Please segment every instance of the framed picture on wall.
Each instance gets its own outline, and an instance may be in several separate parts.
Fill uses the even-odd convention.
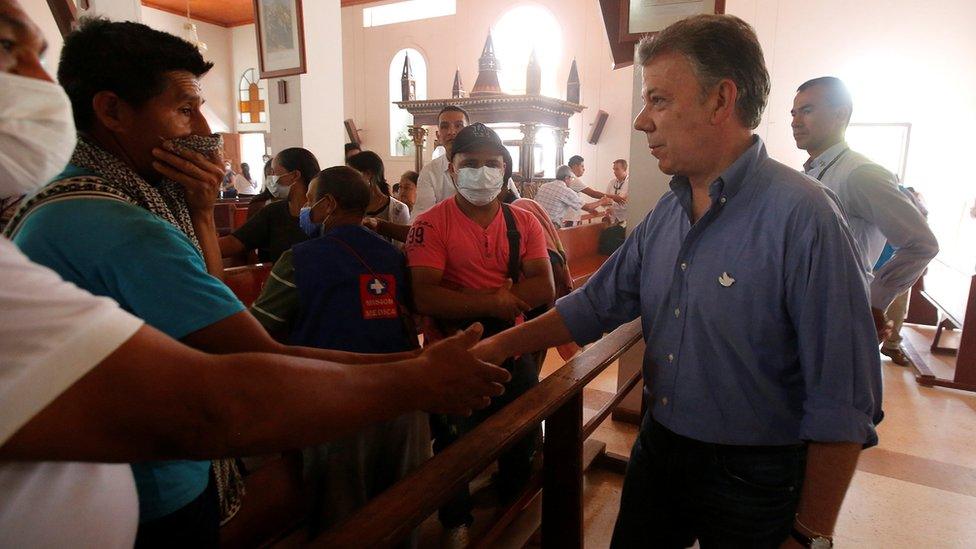
[[[638,41],[642,35],[658,32],[681,19],[694,15],[703,14],[723,14],[725,9],[725,0],[625,0],[620,2],[620,19],[619,40],[626,41]]]
[[[303,74],[307,72],[302,11],[302,0],[253,0],[255,17],[258,53],[260,69],[260,78],[264,79]]]
[[[636,44],[644,35],[656,33],[672,23],[689,16],[700,14],[724,14],[726,0],[599,0],[604,23],[610,43],[614,70],[633,65]]]

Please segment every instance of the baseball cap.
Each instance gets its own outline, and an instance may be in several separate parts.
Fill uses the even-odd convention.
[[[496,132],[482,123],[473,123],[460,130],[453,141],[449,160],[453,161],[454,155],[487,147],[493,148],[502,155],[506,166],[504,177],[506,182],[511,176],[513,168],[511,156]]]

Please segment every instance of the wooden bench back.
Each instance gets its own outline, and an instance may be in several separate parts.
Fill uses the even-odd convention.
[[[228,234],[234,230],[234,212],[236,208],[234,204],[230,203],[217,203],[214,207],[214,220],[218,235],[222,236]]]
[[[224,282],[229,287],[245,306],[250,307],[260,294],[267,279],[271,273],[272,264],[268,263],[257,264],[228,268],[224,272]]]
[[[598,249],[600,236],[605,228],[609,226],[607,223],[591,223],[568,228],[557,229],[557,232],[566,252],[567,260],[571,266],[574,259],[578,259],[587,258],[598,254]]]
[[[599,253],[599,241],[602,233],[610,224],[602,222],[581,225],[569,228],[558,229],[557,232],[562,243],[567,256],[567,264],[570,270],[573,281],[574,288],[578,288],[588,280],[590,276],[598,270],[608,257]]]

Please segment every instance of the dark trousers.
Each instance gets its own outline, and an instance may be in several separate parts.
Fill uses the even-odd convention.
[[[648,413],[632,451],[622,491],[620,508],[611,543],[612,549],[647,548],[686,548],[698,540],[702,548],[777,548],[790,534],[800,496],[806,461],[806,446],[731,446],[705,443],[677,435],[654,421]]]
[[[456,440],[473,429],[491,415],[516,399],[538,383],[538,369],[532,356],[524,355],[516,359],[511,359],[502,364],[512,373],[512,379],[505,387],[505,392],[502,396],[494,398],[490,406],[476,412],[469,417],[438,415],[431,416],[431,427],[434,454],[439,453]],[[519,441],[499,457],[496,486],[503,501],[509,500],[517,495],[530,478],[533,458],[541,432],[538,428]],[[444,527],[451,528],[463,525],[470,525],[473,521],[471,496],[467,485],[439,509],[439,518]]]
[[[203,493],[190,503],[177,511],[166,516],[139,524],[135,545],[135,549],[192,548],[213,548],[219,545],[220,510],[216,484],[212,469],[208,485]]]

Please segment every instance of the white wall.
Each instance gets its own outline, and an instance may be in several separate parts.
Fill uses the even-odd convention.
[[[563,29],[563,55],[557,67],[542,67],[543,71],[555,71],[560,97],[564,98],[566,82],[573,57],[577,59],[582,84],[581,101],[588,109],[570,119],[571,135],[566,147],[566,157],[580,153],[586,160],[588,172],[584,179],[591,185],[602,187],[611,178],[610,165],[615,158],[628,158],[630,146],[631,70],[610,70],[612,60],[597,0],[499,0],[495,1],[457,0],[457,15],[364,29],[362,25],[362,6],[342,8],[342,23],[345,115],[354,119],[361,131],[366,147],[382,155],[389,174],[398,174],[413,167],[412,157],[392,158],[389,154],[389,110],[388,73],[390,61],[398,50],[409,46],[418,50],[426,57],[428,69],[428,99],[450,97],[455,69],[460,68],[463,82],[469,91],[477,77],[477,63],[489,29],[512,7],[527,4],[541,5],[549,9]],[[596,114],[601,108],[611,114],[597,147],[585,142]]]
[[[51,12],[47,0],[20,0],[21,5],[29,17],[37,24],[48,43],[48,49],[43,60],[45,67],[52,76],[56,76],[57,67],[63,42],[60,32]],[[90,0],[90,10],[82,11],[79,15],[100,15],[115,20],[141,21],[141,13],[139,0]]]
[[[205,101],[204,110],[214,132],[233,132],[237,115],[236,101],[237,97],[237,78],[233,73],[231,29],[207,23],[195,21],[199,38],[208,45],[208,50],[202,54],[205,59],[214,63],[214,67],[200,80]],[[187,21],[185,17],[143,6],[142,11],[142,22],[155,29],[183,37],[183,24]]]
[[[772,92],[760,131],[773,157],[798,168],[807,157],[796,149],[791,135],[789,114],[796,87],[809,78],[827,75],[839,76],[847,83],[854,97],[853,122],[910,122],[912,127],[905,182],[923,192],[933,213],[928,219],[943,248],[942,258],[970,270],[976,262],[976,222],[967,215],[976,195],[976,184],[971,175],[971,158],[974,142],[970,129],[976,126],[976,71],[973,64],[976,57],[976,3],[971,0],[941,0],[937,3],[902,0],[819,0],[815,3],[787,0],[727,0],[727,12],[741,17],[756,27],[772,78]]]
[[[976,222],[968,215],[976,197],[976,181],[972,181],[969,159],[974,142],[969,130],[976,125],[976,103],[973,99],[976,80],[972,59],[976,58],[976,35],[971,28],[976,19],[976,2],[969,0],[944,0],[937,3],[881,0],[797,2],[790,0],[727,0],[727,13],[739,16],[754,26],[762,45],[771,80],[771,94],[758,134],[763,138],[772,157],[798,169],[806,159],[806,153],[796,149],[790,126],[790,111],[797,86],[811,78],[828,75],[841,77],[852,91],[855,105],[853,123],[907,122],[913,124],[904,182],[923,193],[931,211],[929,223],[941,243],[940,258],[963,270],[971,270],[976,262]],[[657,169],[639,155],[648,155],[642,134],[632,134],[632,193],[645,194],[636,198],[643,204],[655,202],[668,188],[661,183]],[[637,85],[632,91],[636,107],[640,91]]]
[[[302,138],[303,146],[315,154],[322,168],[344,164],[343,93],[343,48],[340,0],[317,0],[303,4],[307,69],[308,73],[301,76],[301,98]]]
[[[246,70],[252,68],[259,72],[255,24],[250,24],[231,28],[232,73],[235,93],[239,93],[239,80]],[[269,123],[242,123],[235,112],[235,126],[237,132],[269,131]],[[271,101],[272,96],[271,82],[266,80],[259,83],[264,86],[267,94],[267,101]]]

